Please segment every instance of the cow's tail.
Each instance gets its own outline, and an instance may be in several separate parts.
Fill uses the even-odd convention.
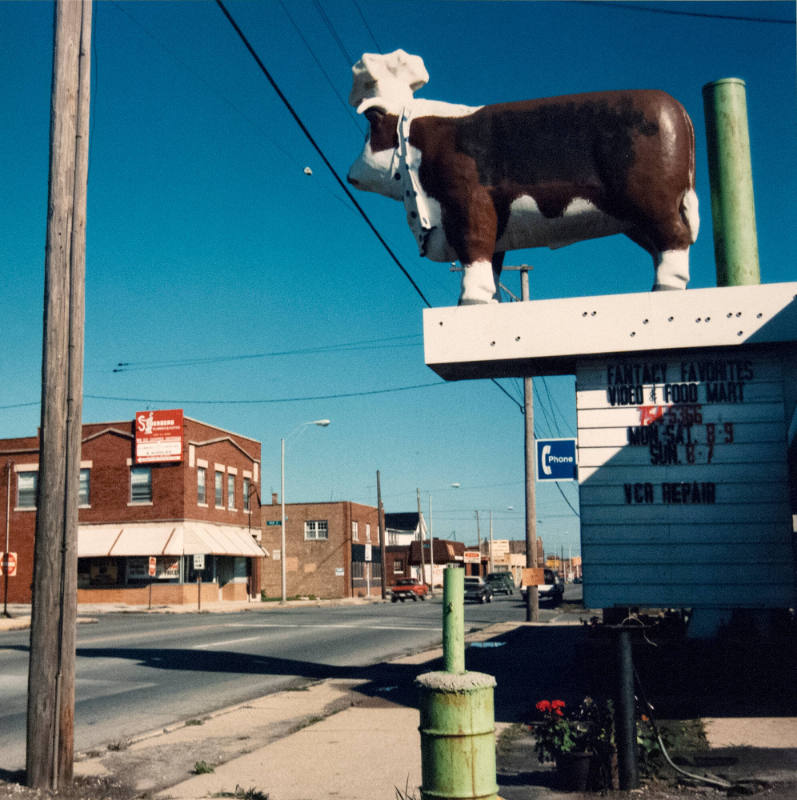
[[[690,239],[692,244],[696,241],[698,235],[700,223],[698,203],[698,198],[695,189],[691,188],[686,191],[682,197],[680,207],[680,214],[686,225],[690,235]]]

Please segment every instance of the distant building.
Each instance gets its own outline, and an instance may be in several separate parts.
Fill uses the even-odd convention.
[[[411,543],[408,549],[408,561],[411,568],[413,577],[420,577],[423,573],[425,583],[431,585],[435,588],[443,586],[443,572],[450,565],[463,566],[465,547],[464,543],[435,538],[433,552],[427,539],[423,544],[423,561],[421,555],[421,542],[417,541]]]
[[[391,513],[385,513],[385,522],[387,546],[408,545],[413,541],[420,539],[420,517],[418,512],[393,512]]]
[[[197,579],[201,579],[201,598],[207,601],[239,600],[259,594],[260,570],[264,554],[257,541],[260,535],[259,497],[261,446],[257,441],[187,417],[179,411],[141,413],[135,420],[82,425],[77,554],[78,560],[78,602],[112,602],[147,604],[151,595],[152,603],[197,603]],[[16,553],[16,574],[8,578],[8,599],[12,602],[31,602],[39,468],[39,438],[34,436],[0,440],[0,463],[5,466],[0,477],[0,526],[8,532],[9,552]]]
[[[282,554],[281,507],[277,494],[272,494],[271,504],[262,506],[262,543],[267,555],[264,565],[262,588],[268,598],[282,597],[282,559],[286,558],[286,597],[345,598],[381,595],[381,560],[377,508],[347,501],[286,504],[286,553]]]

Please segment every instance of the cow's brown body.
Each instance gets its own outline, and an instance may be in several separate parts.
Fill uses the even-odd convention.
[[[419,175],[423,189],[441,204],[445,236],[464,263],[491,257],[509,222],[511,203],[524,195],[533,199],[545,219],[561,218],[570,203],[578,197],[588,201],[603,213],[628,225],[623,232],[650,252],[689,248],[692,234],[680,207],[685,193],[694,186],[694,137],[692,125],[682,106],[662,91],[638,91],[578,95],[487,106],[466,117],[419,117],[412,120],[409,143],[423,152]],[[396,118],[384,122],[395,131]]]
[[[688,251],[696,236],[699,223],[694,185],[694,131],[684,107],[666,93],[654,90],[631,90],[581,94],[469,108],[430,101],[410,100],[399,109],[377,96],[360,104],[370,123],[370,135],[363,155],[351,168],[349,179],[356,186],[403,200],[422,255],[441,262],[458,258],[464,267],[462,302],[486,302],[492,281],[485,264],[499,274],[505,250],[542,246],[558,247],[576,241],[622,232],[653,255],[657,288],[685,288],[688,277]]]

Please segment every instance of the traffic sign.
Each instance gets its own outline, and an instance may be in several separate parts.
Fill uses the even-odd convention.
[[[16,576],[17,568],[17,552],[0,553],[0,575],[5,574],[11,577]]]
[[[536,441],[536,451],[537,455],[536,462],[536,476],[538,481],[572,481],[577,480],[576,439],[570,438],[568,439],[549,439]]]
[[[267,520],[266,523],[267,526],[281,526],[281,520]]]
[[[156,574],[156,568],[157,560],[155,556],[150,556],[148,564],[148,573],[150,577],[154,577]]]

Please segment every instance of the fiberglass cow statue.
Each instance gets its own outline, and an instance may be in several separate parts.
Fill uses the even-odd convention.
[[[353,68],[353,86],[349,102],[368,118],[370,129],[364,150],[349,170],[348,179],[352,186],[402,200],[421,255],[440,262],[459,260],[464,270],[459,304],[494,302],[505,251],[542,246],[556,248],[582,240],[623,233],[652,255],[655,269],[654,289],[685,289],[689,278],[689,249],[699,233],[698,201],[694,188],[694,130],[685,108],[668,94],[655,90],[606,91],[473,107],[415,98],[412,94],[429,80],[422,59],[399,50],[386,55],[365,54]]]

